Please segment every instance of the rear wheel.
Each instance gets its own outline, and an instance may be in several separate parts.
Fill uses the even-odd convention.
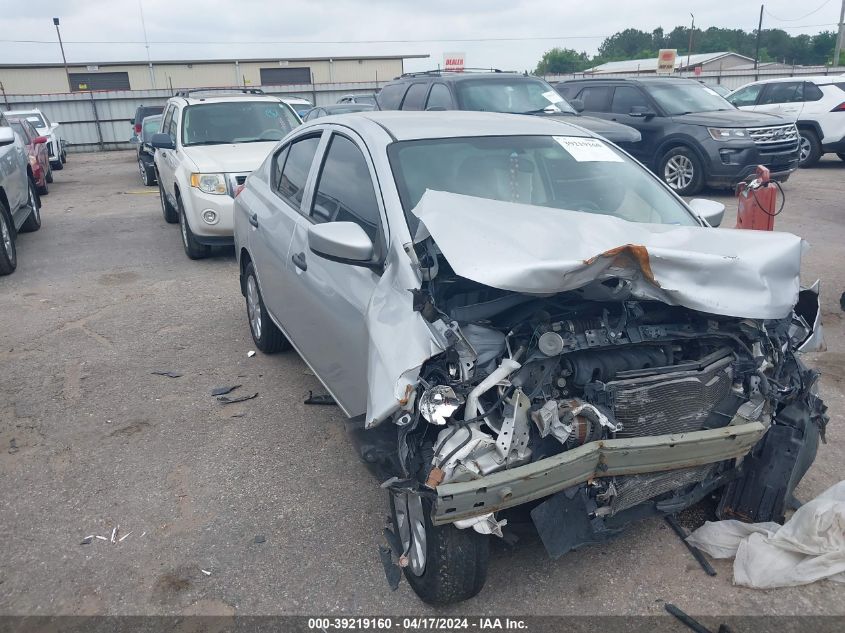
[[[17,263],[15,242],[10,213],[4,201],[0,200],[0,275],[7,275],[12,273],[16,268]]]
[[[245,296],[248,320],[252,337],[259,350],[268,354],[286,350],[291,348],[290,343],[269,317],[260,292],[254,268],[251,262],[245,268]]]
[[[407,564],[403,569],[405,577],[417,595],[426,603],[438,605],[452,604],[471,598],[479,593],[486,580],[489,557],[489,537],[478,533],[471,528],[461,530],[450,524],[435,527],[431,521],[431,503],[427,500],[415,495],[390,492],[391,513],[394,530],[408,558]]]
[[[840,160],[845,161],[845,153],[837,153],[837,155]]]
[[[50,163],[53,170],[59,171],[63,169],[65,160],[62,158],[59,159],[54,161],[51,160]]]
[[[693,151],[685,147],[676,147],[668,151],[661,159],[658,166],[658,174],[677,194],[685,196],[697,194],[704,186],[704,171],[701,162]]]
[[[178,215],[180,226],[183,246],[187,256],[192,260],[202,259],[208,256],[210,251],[209,247],[198,242],[192,232],[184,211],[181,199],[177,194]]]
[[[814,130],[804,128],[799,130],[799,167],[812,167],[818,163],[822,155],[822,149],[820,140]]]
[[[63,164],[67,162],[67,154],[66,150],[62,149],[60,159],[61,164]]]
[[[139,159],[138,162],[140,175],[142,183],[146,186],[152,186],[156,183],[156,179],[152,168]]]
[[[29,205],[32,210],[20,229],[21,233],[38,231],[41,228],[40,199],[36,189],[35,183],[30,178],[29,183]]]
[[[160,202],[162,209],[163,216],[166,222],[171,224],[179,222],[179,213],[168,201],[160,181],[159,182],[159,188]]]
[[[46,177],[46,182],[49,183],[53,183],[54,180],[52,166],[49,165],[49,162],[48,164],[48,169]]]

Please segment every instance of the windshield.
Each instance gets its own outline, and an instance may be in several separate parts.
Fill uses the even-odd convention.
[[[34,113],[23,115],[23,118],[27,119],[35,128],[43,128],[47,126],[40,114]]]
[[[731,104],[709,87],[696,83],[675,83],[668,80],[664,83],[653,83],[648,86],[649,93],[668,115],[673,115],[735,109]]]
[[[529,204],[544,207],[608,215],[635,222],[700,226],[687,208],[652,175],[624,154],[599,139],[557,136],[503,136],[403,141],[389,145],[388,154],[411,233],[415,234],[418,218],[411,212],[427,189],[455,193],[496,200]]]
[[[458,102],[461,110],[513,113],[575,112],[568,104],[549,84],[542,80],[520,76],[516,77],[489,78],[476,80],[466,79],[455,82]]]
[[[182,142],[184,146],[278,141],[300,123],[289,107],[282,103],[267,101],[234,101],[191,105],[184,109],[182,132]]]

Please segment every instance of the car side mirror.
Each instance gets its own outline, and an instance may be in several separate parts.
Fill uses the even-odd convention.
[[[131,125],[134,125],[135,123],[135,119],[134,117],[129,120],[129,121]]]
[[[637,118],[645,118],[647,119],[653,117],[657,115],[646,106],[632,106],[632,107],[629,113],[629,116]]]
[[[584,102],[580,99],[572,99],[568,102],[574,110],[579,113],[584,111],[585,107]]]
[[[151,137],[150,145],[156,148],[162,149],[166,149],[175,150],[175,144],[172,138],[168,134],[164,133],[156,133]]]
[[[374,252],[373,242],[360,225],[353,222],[328,222],[310,226],[308,230],[308,244],[311,251],[317,255],[329,260],[353,265],[366,266],[371,266]]]
[[[13,129],[10,127],[0,127],[0,146],[7,145],[15,142],[15,135]]]
[[[39,136],[33,139],[33,144],[43,144],[47,143],[49,139],[47,137],[43,136]]]
[[[716,201],[704,199],[691,199],[688,204],[689,206],[698,217],[704,220],[712,227],[718,227],[721,223],[723,219],[725,211],[725,205]]]

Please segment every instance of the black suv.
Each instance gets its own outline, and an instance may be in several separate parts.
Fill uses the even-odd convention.
[[[456,110],[483,111],[524,114],[565,119],[567,123],[573,123],[602,136],[615,143],[637,144],[641,136],[634,128],[609,121],[580,115],[545,81],[536,77],[493,69],[485,72],[448,72],[439,70],[405,74],[385,85],[376,97],[381,110]]]
[[[798,132],[793,122],[775,115],[738,110],[714,91],[692,79],[654,77],[631,79],[581,79],[559,82],[555,87],[577,110],[634,127],[642,133],[642,141],[635,144],[621,143],[622,147],[651,169],[680,195],[693,195],[705,186],[731,187],[753,173],[758,164],[766,165],[775,179],[785,181],[799,164],[799,143]]]

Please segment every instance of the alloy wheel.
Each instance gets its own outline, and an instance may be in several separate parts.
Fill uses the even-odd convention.
[[[421,496],[414,494],[393,493],[396,527],[404,553],[408,558],[408,569],[416,576],[420,576],[425,572],[427,544],[424,515]]]
[[[801,135],[799,137],[800,144],[799,155],[799,162],[804,163],[810,155],[812,148],[810,141],[805,136]]]
[[[186,249],[188,247],[187,222],[184,212],[180,208],[180,214],[179,214],[182,239]]]
[[[29,191],[29,203],[32,210],[32,214],[36,221],[36,225],[40,223],[40,206],[33,186],[30,182]]]
[[[670,157],[664,168],[664,180],[672,189],[679,190],[686,188],[692,181],[694,177],[694,167],[690,158],[681,154]]]
[[[5,215],[0,210],[0,239],[2,239],[2,244],[8,260],[12,261],[14,257],[11,231],[8,225]]]
[[[145,185],[149,185],[148,181],[147,172],[142,162],[139,159],[138,164],[142,182]]]
[[[256,281],[254,276],[250,275],[247,280],[247,307],[249,323],[254,336],[260,340],[262,331],[262,323],[260,298]]]

